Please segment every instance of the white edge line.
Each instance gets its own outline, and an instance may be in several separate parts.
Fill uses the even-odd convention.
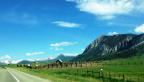
[[[14,79],[18,82],[20,82],[16,77],[15,75],[8,71]]]

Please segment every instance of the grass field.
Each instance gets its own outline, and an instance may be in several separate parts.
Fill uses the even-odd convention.
[[[144,82],[144,56],[135,56],[137,57],[133,57],[125,59],[119,59],[107,61],[102,61],[104,62],[98,63],[101,65],[94,65],[89,67],[77,68],[59,68],[41,69],[35,69],[21,68],[23,67],[17,68],[14,66],[12,67],[18,70],[32,74],[43,78],[49,79],[55,82],[102,82],[104,81],[103,78],[99,78],[99,73],[94,73],[102,71],[104,77],[109,79],[109,75],[110,77],[110,79],[123,79],[123,75],[125,75],[124,78],[130,82]],[[119,82],[123,82],[125,81],[121,81]],[[102,69],[104,70],[101,70]]]

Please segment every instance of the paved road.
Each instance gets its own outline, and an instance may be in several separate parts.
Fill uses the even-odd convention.
[[[0,82],[52,82],[47,80],[46,80],[32,75],[24,73],[25,72],[22,72],[12,69],[9,68],[7,69],[0,68]]]

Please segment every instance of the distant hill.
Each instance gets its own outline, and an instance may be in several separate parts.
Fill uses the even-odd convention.
[[[88,46],[84,51],[84,52],[73,59],[72,61],[85,61],[100,60],[104,60],[116,58],[125,58],[140,54],[143,54],[144,52],[144,34],[138,34],[140,35],[132,34],[116,34],[118,35],[108,36],[102,36],[95,40],[89,45]]]
[[[67,62],[73,59],[75,56],[66,56],[62,54],[59,55],[59,56],[52,60],[58,60],[59,59],[65,62]]]
[[[64,62],[67,62],[73,59],[75,56],[66,56],[62,54],[60,54],[60,55],[53,59],[43,60],[45,61],[40,61],[42,64],[42,62],[45,63],[50,63],[60,59],[61,60]]]
[[[32,62],[33,61],[24,60],[22,61],[21,61],[17,64],[31,64]]]
[[[39,63],[44,64],[45,64],[53,62],[55,62],[55,61],[60,59],[61,60],[64,62],[67,62],[73,59],[75,56],[66,56],[62,54],[60,54],[60,55],[53,59],[49,59],[49,58],[45,60],[36,61]],[[30,64],[34,62],[35,61],[33,61],[24,60],[20,62],[17,64]]]
[[[0,62],[0,65],[5,65],[5,63]]]

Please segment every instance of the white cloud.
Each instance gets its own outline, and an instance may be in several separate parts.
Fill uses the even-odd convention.
[[[74,44],[76,43],[70,42],[60,42],[58,43],[50,44],[50,46],[56,47],[65,46],[69,46]]]
[[[17,60],[12,60],[11,62],[12,64],[16,64],[20,62],[21,61],[23,60],[21,59]]]
[[[54,57],[53,56],[49,56],[48,59],[49,60],[54,59]]]
[[[2,15],[1,19],[6,22],[16,24],[30,25],[32,25],[33,26],[37,24],[38,24],[39,21],[36,16],[33,15],[28,13],[20,13],[22,14],[14,13],[7,13],[9,14]]]
[[[63,48],[59,47],[51,47],[50,49],[57,51],[65,50]]]
[[[9,60],[1,60],[0,62],[6,64],[10,64],[12,62]]]
[[[84,51],[86,49],[82,48],[81,51]]]
[[[115,26],[128,27],[133,27],[137,24],[132,23],[120,22],[108,22],[107,25],[110,26]]]
[[[11,56],[7,55],[3,55],[5,56],[2,56],[1,55],[0,60],[11,59]]]
[[[139,11],[144,13],[144,0],[136,0],[136,2],[140,4],[137,5],[137,10],[139,10]]]
[[[30,52],[32,53],[27,53],[24,55],[29,56],[38,55],[45,54],[45,52]]]
[[[75,0],[65,0],[68,2],[75,2]]]
[[[80,11],[90,13],[97,16],[102,18],[105,19],[111,19],[115,17],[117,15],[127,15],[132,13],[130,12],[140,11],[144,11],[144,0],[74,0],[76,1],[72,0],[65,0],[68,2],[74,2],[78,5],[76,6]]]
[[[76,44],[78,42],[60,42],[58,43],[54,43],[50,44],[52,50],[53,49],[57,51],[62,50],[64,49],[61,47],[71,46]]]
[[[14,60],[14,58],[12,58],[12,57],[8,55],[5,55],[0,57],[0,62],[4,63],[5,64],[15,64],[21,61],[22,61],[22,59]]]
[[[108,35],[112,35],[110,36],[120,34],[116,32],[109,32]]]
[[[79,54],[77,53],[62,53],[66,56],[77,56]]]
[[[134,31],[138,33],[144,33],[144,24],[141,25],[137,27],[136,27]]]
[[[10,59],[12,60],[5,59],[7,60],[1,60],[0,62],[4,63],[5,64],[16,64],[20,62],[21,60],[22,62],[22,59],[16,60],[14,60]]]
[[[68,28],[76,28],[80,26],[80,24],[75,23],[71,22],[61,21],[54,21],[56,22],[52,22],[52,23],[57,25],[61,27]]]
[[[35,59],[37,60],[35,61],[42,61],[54,59],[54,57],[50,56],[46,58]]]
[[[7,55],[2,56],[0,58],[0,62],[7,64],[13,63],[14,64],[18,63],[18,62],[22,60],[13,60],[11,56]]]

